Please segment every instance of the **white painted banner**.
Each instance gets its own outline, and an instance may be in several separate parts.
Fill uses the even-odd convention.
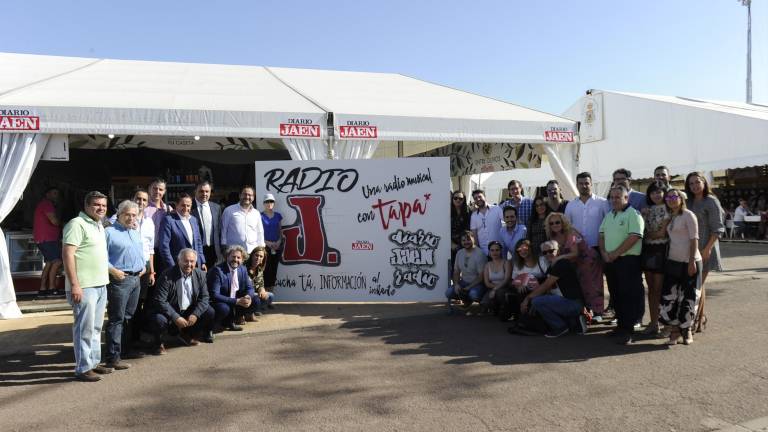
[[[272,193],[276,199],[276,211],[283,215],[282,233],[284,242],[275,295],[282,301],[445,301],[444,292],[448,286],[450,251],[450,195],[449,158],[438,158],[307,161],[259,161],[255,163],[257,201],[261,202],[264,193]]]

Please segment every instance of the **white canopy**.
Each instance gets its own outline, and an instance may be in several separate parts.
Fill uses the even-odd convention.
[[[768,164],[768,106],[735,102],[711,101],[678,97],[602,91],[596,91],[578,100],[566,111],[565,116],[581,122],[581,143],[578,170],[591,172],[595,181],[610,181],[613,170],[622,167],[631,170],[636,178],[652,177],[654,168],[659,165],[667,165],[673,175],[684,175],[692,171],[708,171]]]
[[[39,118],[39,132],[67,134],[168,135],[215,137],[326,139],[328,117],[332,117],[336,139],[345,140],[541,143],[574,140],[575,122],[556,116],[396,74],[349,72],[243,66],[76,58],[0,53],[0,115],[19,114]],[[11,130],[0,122],[0,131]]]

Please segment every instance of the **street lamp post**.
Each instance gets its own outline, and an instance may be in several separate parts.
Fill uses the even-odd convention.
[[[751,50],[751,0],[739,0],[742,5],[747,7],[747,65],[746,88],[746,102],[752,104],[752,85]]]

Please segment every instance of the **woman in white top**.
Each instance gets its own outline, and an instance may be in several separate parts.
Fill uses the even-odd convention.
[[[685,196],[682,192],[676,189],[670,189],[665,194],[664,199],[672,219],[667,226],[667,230],[669,237],[669,248],[662,291],[659,321],[666,325],[670,333],[668,344],[673,345],[678,343],[682,335],[683,343],[688,345],[693,342],[692,331],[697,309],[697,304],[700,299],[702,280],[702,257],[699,251],[698,221],[694,213],[686,209]]]
[[[500,320],[507,321],[513,316],[519,316],[519,306],[522,299],[530,292],[538,286],[539,281],[544,278],[548,265],[547,261],[536,254],[530,240],[524,239],[517,242],[515,249],[515,253],[511,264],[512,270],[510,283],[504,288],[496,292],[496,301],[501,307],[499,314]]]
[[[496,302],[497,294],[508,285],[511,277],[512,271],[510,262],[502,256],[503,245],[498,241],[491,241],[488,246],[490,259],[485,265],[483,273],[484,284],[487,289],[481,302],[483,309],[481,313],[485,313],[490,309],[497,311],[500,304]]]

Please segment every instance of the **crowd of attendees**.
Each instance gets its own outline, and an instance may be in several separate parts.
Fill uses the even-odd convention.
[[[721,270],[718,238],[725,232],[725,213],[702,173],[693,171],[685,177],[684,191],[671,187],[669,169],[662,165],[654,170],[654,179],[644,193],[631,189],[632,175],[628,169],[615,169],[608,199],[598,196],[593,191],[591,173],[583,172],[575,176],[579,196],[569,201],[563,199],[558,182],[552,179],[546,186],[546,196],[523,197],[523,185],[515,179],[508,183],[509,199],[498,205],[489,205],[483,190],[472,191],[470,209],[466,193],[453,191],[451,210],[452,282],[446,293],[450,313],[460,308],[468,315],[496,315],[504,322],[515,319],[509,333],[527,335],[544,333],[546,337],[558,337],[570,332],[584,334],[590,325],[616,324],[609,334],[622,344],[631,344],[639,337],[665,338],[670,345],[693,343],[693,334],[706,328],[704,283],[710,270]],[[647,300],[650,320],[640,333]],[[610,294],[608,305],[604,300],[604,285]]]
[[[158,355],[165,354],[165,345],[170,337],[187,346],[214,342],[214,334],[223,331],[243,331],[243,326],[273,306],[278,258],[282,246],[280,213],[274,211],[275,199],[272,194],[264,194],[262,212],[254,207],[255,191],[250,185],[242,188],[239,202],[223,209],[211,200],[212,185],[204,180],[195,187],[194,195],[180,194],[173,205],[164,201],[166,182],[159,178],[150,184],[148,190],[137,189],[132,199],[119,202],[116,214],[109,219],[106,214],[108,197],[96,190],[85,195],[83,212],[65,224],[56,216],[55,207],[60,194],[56,188],[49,189],[35,210],[33,236],[46,261],[40,290],[45,292],[53,289],[57,272],[63,264],[66,281],[66,297],[74,311],[73,340],[75,359],[75,377],[82,381],[99,381],[102,375],[131,367],[124,359],[143,357],[147,352]],[[101,336],[105,310],[108,318],[106,329],[106,353],[102,365]]]

